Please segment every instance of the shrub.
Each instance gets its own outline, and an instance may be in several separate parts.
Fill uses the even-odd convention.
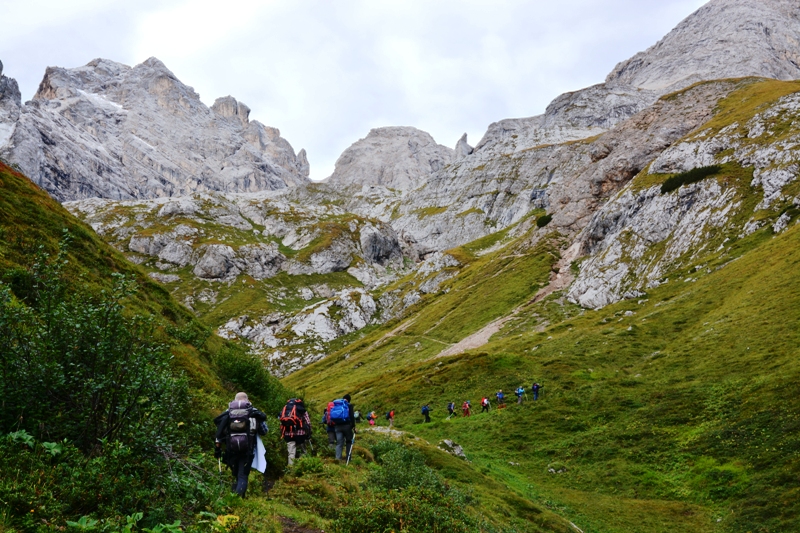
[[[339,510],[337,518],[332,525],[332,530],[337,533],[370,533],[395,531],[407,533],[428,533],[433,532],[462,533],[481,531],[479,524],[465,512],[463,504],[449,495],[419,487],[414,487],[401,491],[391,491],[362,498]]]
[[[544,227],[551,222],[552,218],[552,215],[547,214],[537,218],[536,220],[536,224],[538,228],[542,228]]]
[[[717,165],[700,167],[669,177],[661,186],[661,195],[675,190],[684,185],[700,181],[710,176],[717,174],[721,171],[721,167]]]
[[[375,487],[387,490],[402,489],[410,487],[421,487],[441,493],[446,492],[446,488],[443,482],[432,469],[425,465],[424,456],[418,451],[402,447],[398,447],[380,456],[381,468],[373,470],[369,476],[369,483]]]

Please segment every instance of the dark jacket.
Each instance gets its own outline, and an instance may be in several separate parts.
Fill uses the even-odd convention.
[[[214,422],[217,428],[215,437],[215,441],[219,443],[225,443],[227,449],[229,420],[229,410],[226,410],[215,418]],[[248,410],[249,417],[251,420],[251,428],[249,441],[251,450],[255,449],[257,431],[256,428],[259,423],[266,421],[266,414],[251,406]],[[252,424],[253,418],[256,424]]]

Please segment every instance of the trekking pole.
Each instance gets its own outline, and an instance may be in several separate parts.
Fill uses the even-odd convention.
[[[218,469],[220,474],[222,474],[221,462],[221,458],[218,458]]]
[[[351,458],[352,452],[353,447],[354,447],[355,438],[355,434],[354,432],[353,436],[348,453],[347,457],[346,466],[348,466]]]

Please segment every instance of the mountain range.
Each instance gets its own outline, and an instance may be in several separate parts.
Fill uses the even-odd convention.
[[[423,397],[478,394],[481,371],[516,382],[527,372],[547,375],[558,388],[550,414],[582,420],[543,430],[557,442],[546,451],[586,472],[568,483],[548,482],[542,492],[602,531],[634,531],[640,489],[651,510],[642,512],[649,531],[661,531],[659,521],[686,511],[684,527],[701,531],[747,531],[759,520],[769,532],[797,522],[796,512],[773,522],[749,508],[742,489],[750,479],[760,487],[798,468],[795,459],[757,468],[754,453],[698,443],[728,430],[718,420],[731,420],[741,434],[767,428],[736,410],[699,423],[662,456],[673,459],[696,444],[711,463],[680,462],[695,478],[657,469],[658,453],[642,448],[653,477],[651,487],[634,474],[634,458],[590,459],[589,442],[610,447],[603,432],[626,439],[614,420],[640,425],[649,417],[672,417],[651,395],[668,393],[682,372],[705,402],[731,401],[753,371],[775,399],[794,390],[783,379],[796,375],[795,292],[781,276],[791,274],[800,205],[800,6],[793,0],[711,0],[650,48],[618,64],[603,83],[557,97],[540,116],[495,121],[473,148],[465,135],[450,149],[414,127],[376,127],[342,153],[330,178],[311,183],[305,150],[295,151],[277,129],[249,119],[249,107],[228,95],[208,107],[155,57],[133,68],[101,58],[74,69],[48,68],[35,96],[23,105],[15,80],[0,74],[0,156],[51,195],[224,338],[243,344],[288,385],[318,401],[353,390],[360,405],[414,409]],[[614,523],[612,502],[588,503],[577,492],[609,491],[613,482],[598,480],[615,460],[637,486],[625,491],[625,525]],[[556,463],[531,448],[532,459],[516,474],[504,466],[500,476],[519,489],[527,475]],[[590,419],[572,412],[570,402],[591,410],[579,393],[594,394],[611,414]],[[477,463],[492,466],[487,447],[462,424],[454,431],[473,448]],[[641,414],[620,413],[614,399],[594,389],[597,379],[638,406]],[[789,505],[797,504],[796,480],[769,493]],[[794,401],[779,425],[786,436],[798,422]],[[651,394],[639,393],[654,363],[663,374],[650,382]],[[448,428],[414,428],[432,440],[448,435]],[[753,315],[752,337],[724,337],[740,335],[748,312]],[[798,442],[784,439],[773,447],[791,455]],[[667,488],[672,475],[682,490],[704,494],[695,498]],[[684,344],[702,352],[702,364],[681,351]],[[671,436],[677,427],[653,426],[652,432]],[[756,370],[756,353],[775,366]],[[683,399],[679,403],[699,418],[705,414]],[[716,345],[738,355],[720,359]],[[770,336],[783,348],[770,351]]]

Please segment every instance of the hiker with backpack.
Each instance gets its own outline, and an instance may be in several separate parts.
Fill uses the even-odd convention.
[[[490,408],[490,402],[488,398],[487,397],[483,397],[481,401],[481,413],[485,412],[489,412]]]
[[[461,410],[462,408],[462,416],[467,417],[471,416],[471,405],[469,400],[465,400],[462,405]]]
[[[392,428],[393,426],[395,414],[394,409],[392,409],[386,413],[386,418],[389,422],[389,428]]]
[[[502,409],[506,407],[505,402],[505,396],[501,388],[496,394],[496,396],[498,404],[498,409]]]
[[[517,398],[517,404],[520,405],[522,404],[525,391],[523,387],[519,386],[515,391],[515,394]]]
[[[336,441],[335,430],[334,426],[328,423],[328,409],[326,405],[322,418],[322,423],[326,430],[329,448],[331,449],[335,449]]]
[[[336,399],[328,403],[328,416],[329,422],[334,428],[336,439],[336,447],[335,456],[338,462],[342,460],[343,449],[346,456],[348,464],[350,459],[354,440],[356,419],[355,419],[353,406],[350,404],[351,396],[347,394],[340,399]]]
[[[281,437],[286,442],[288,457],[288,465],[292,466],[294,461],[298,455],[298,450],[305,454],[307,441],[311,438],[311,421],[302,399],[298,398],[294,398],[287,401],[287,402],[278,415],[281,425]]]
[[[238,392],[233,401],[229,403],[228,409],[213,419],[217,427],[215,438],[215,457],[219,459],[223,457],[222,443],[225,443],[224,462],[230,468],[233,478],[232,491],[244,498],[247,490],[248,478],[256,452],[257,436],[266,434],[266,414],[253,407],[245,392]]]
[[[538,400],[539,393],[543,386],[541,386],[538,382],[534,382],[531,388],[533,395],[533,400]]]
[[[451,401],[452,402],[449,402],[447,406],[448,412],[449,414],[447,418],[448,420],[454,415],[455,407],[455,403]]]
[[[430,413],[432,409],[430,408],[429,404],[426,404],[422,407],[421,412],[425,417],[425,423],[430,423],[431,421],[430,417]]]

